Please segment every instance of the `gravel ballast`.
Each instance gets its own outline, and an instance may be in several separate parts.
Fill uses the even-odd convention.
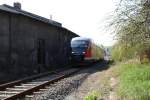
[[[82,70],[74,75],[71,76],[67,78],[65,78],[55,83],[50,85],[48,88],[49,88],[48,91],[43,92],[42,94],[34,97],[33,99],[36,100],[83,100],[84,96],[86,96],[89,92],[90,91],[91,91],[93,87],[93,89],[97,88],[95,86],[100,83],[98,83],[96,81],[98,77],[100,75],[100,71],[104,69],[105,68],[104,65],[106,64],[102,63],[104,64],[100,63],[102,64],[97,64],[91,67],[89,67],[86,69]],[[101,80],[97,81],[99,82]],[[95,83],[96,82],[96,85]]]

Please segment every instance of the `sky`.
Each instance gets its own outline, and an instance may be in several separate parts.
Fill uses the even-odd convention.
[[[114,11],[116,3],[116,0],[0,0],[0,4],[7,4],[13,6],[13,2],[20,2],[22,6],[22,9],[29,12],[48,18],[50,18],[50,15],[52,15],[52,19],[61,23],[62,23],[62,26],[80,35],[80,36],[92,38],[97,44],[101,44],[105,46],[110,46],[114,44],[115,42],[114,37],[111,33],[110,35],[110,31],[106,31],[104,27],[106,24],[106,18]]]

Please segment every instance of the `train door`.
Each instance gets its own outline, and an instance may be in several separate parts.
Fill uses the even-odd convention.
[[[39,40],[36,42],[38,42],[37,53],[37,60],[38,64],[40,64],[44,65],[45,63],[45,40],[41,39],[37,39]]]

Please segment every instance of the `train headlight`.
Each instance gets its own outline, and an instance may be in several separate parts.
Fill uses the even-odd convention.
[[[85,54],[85,52],[81,52],[84,54]]]
[[[71,52],[74,53],[76,52]]]

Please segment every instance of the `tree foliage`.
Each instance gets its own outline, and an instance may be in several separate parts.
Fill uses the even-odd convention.
[[[115,13],[109,26],[113,27],[115,29],[114,31],[118,40],[118,42],[114,47],[112,54],[114,58],[118,60],[122,60],[125,58],[131,58],[137,55],[137,54],[141,54],[144,51],[150,49],[150,0],[121,0],[116,10],[115,9]]]

